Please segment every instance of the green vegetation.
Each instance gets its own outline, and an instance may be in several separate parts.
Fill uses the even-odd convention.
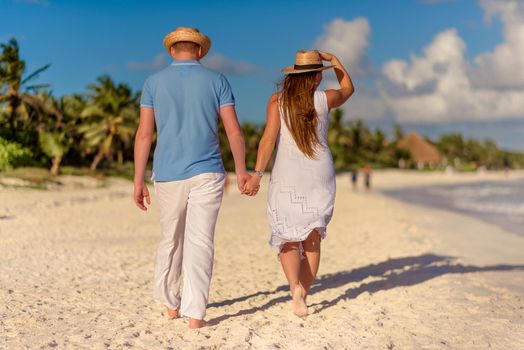
[[[19,165],[23,165],[25,163],[29,163],[32,155],[30,150],[15,142],[11,142],[4,139],[0,137],[0,171],[4,170],[8,170]]]
[[[490,140],[480,141],[472,139],[466,139],[456,132],[450,134],[442,135],[435,144],[441,153],[445,156],[448,163],[466,170],[474,170],[481,166],[491,169],[514,168],[524,168],[524,154],[520,153],[506,151],[499,149],[494,141]]]
[[[0,170],[3,176],[13,176],[35,182],[46,181],[58,174],[117,176],[131,179],[133,175],[133,140],[139,117],[139,93],[132,90],[128,85],[114,82],[107,74],[98,78],[95,83],[89,85],[86,92],[57,98],[50,93],[48,84],[30,84],[33,80],[48,69],[48,64],[26,75],[26,62],[20,58],[18,42],[14,39],[0,45]],[[404,134],[400,126],[396,126],[393,139],[389,139],[381,129],[372,130],[360,120],[344,121],[342,110],[337,109],[332,112],[328,133],[328,140],[337,170],[352,170],[370,163],[374,168],[397,167],[401,158],[407,167],[414,167],[410,152],[397,146]],[[444,160],[440,168],[451,165],[463,170],[472,170],[482,166],[489,169],[524,168],[524,155],[500,150],[493,141],[480,141],[464,139],[460,134],[442,135],[439,140],[431,143],[439,150]],[[264,126],[244,122],[243,127],[246,144],[247,166],[251,169],[255,167],[257,148]],[[223,125],[219,123],[219,138],[226,169],[233,170],[234,164]],[[36,169],[16,168],[26,166],[50,169],[46,171]]]

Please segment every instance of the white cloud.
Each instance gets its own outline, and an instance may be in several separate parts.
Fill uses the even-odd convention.
[[[168,65],[168,60],[167,55],[163,53],[160,53],[155,56],[151,62],[140,62],[132,61],[128,63],[128,69],[135,71],[157,71],[164,68]]]
[[[409,60],[391,60],[383,65],[383,78],[379,84],[379,91],[388,109],[402,122],[425,122],[429,123],[462,120],[488,120],[524,117],[524,6],[512,1],[481,0],[489,19],[493,15],[500,16],[505,28],[504,42],[497,46],[493,51],[480,54],[474,59],[475,65],[466,59],[466,45],[455,29],[449,29],[437,35],[420,56],[412,55]]]
[[[504,40],[501,44],[497,45],[493,51],[484,53],[477,56],[474,61],[475,65],[472,72],[473,82],[482,87],[490,86],[494,86],[502,88],[524,88],[524,1],[490,0],[482,0],[481,3],[486,13],[486,18],[489,22],[494,16],[498,16],[502,19],[503,27],[503,36]]]
[[[454,29],[450,29],[437,35],[429,46],[424,49],[424,54],[421,58],[411,54],[411,63],[401,60],[392,60],[386,63],[383,68],[384,75],[392,82],[401,86],[409,92],[413,92],[422,87],[431,83],[436,83],[444,77],[443,73],[450,72],[450,78],[457,77],[457,82],[463,78],[465,44]],[[448,86],[452,86],[457,85],[452,82],[448,82]]]
[[[205,57],[202,61],[203,65],[212,69],[228,75],[245,75],[250,73],[253,71],[253,67],[251,64],[244,62],[238,62],[227,58],[219,54],[215,54],[209,57]]]
[[[376,92],[369,88],[361,87],[362,88],[357,88],[354,94],[341,108],[343,110],[345,118],[353,119],[358,117],[368,119],[382,119],[386,112],[386,105],[381,97]],[[323,88],[328,89],[335,89],[339,88],[339,84],[334,80],[326,80],[323,84]]]
[[[367,52],[369,45],[371,30],[369,22],[366,18],[361,17],[348,21],[341,19],[335,19],[324,26],[324,33],[317,38],[313,48],[329,52],[337,56],[345,67],[349,70],[356,87],[356,91],[349,101],[342,106],[345,116],[349,118],[359,117],[376,119],[384,116],[386,109],[384,102],[377,93],[371,89],[366,89],[364,81],[372,72],[372,68]],[[324,86],[329,89],[335,89],[339,87],[334,74],[330,70],[324,73],[325,80]]]
[[[343,109],[346,116],[350,118],[357,118],[355,117],[370,119],[381,119],[385,115],[386,111],[386,106],[383,100],[378,96],[370,92],[360,91],[362,90],[356,90],[356,91],[349,101],[343,105]]]
[[[352,21],[336,19],[327,24],[323,34],[317,38],[315,44],[319,49],[334,52],[348,68],[356,85],[356,93],[343,107],[349,117],[360,115],[365,118],[381,118],[387,115],[393,115],[398,122],[435,123],[462,121],[489,121],[509,119],[524,119],[524,1],[502,0],[479,0],[485,11],[486,20],[500,19],[503,25],[503,41],[491,50],[477,55],[472,61],[467,58],[467,45],[455,28],[449,28],[436,35],[420,54],[411,54],[408,59],[393,59],[386,62],[378,74],[371,67],[366,51],[369,46],[370,27],[366,18],[358,18]],[[336,88],[337,84],[328,73],[325,85],[329,88]],[[369,87],[370,78],[378,76],[376,87]]]
[[[358,76],[362,76],[368,74],[370,70],[370,62],[366,52],[369,45],[369,39],[371,30],[368,19],[360,17],[351,21],[347,21],[342,19],[335,19],[329,23],[324,28],[324,33],[316,39],[314,47],[322,51],[326,51],[336,55],[341,61],[345,67],[350,69],[353,75]]]

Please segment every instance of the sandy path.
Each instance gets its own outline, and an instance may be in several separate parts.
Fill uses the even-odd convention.
[[[376,192],[351,192],[345,176],[339,178],[335,215],[324,243],[319,277],[308,300],[312,314],[303,321],[290,314],[287,287],[274,251],[268,247],[265,214],[265,185],[256,199],[239,196],[232,185],[223,203],[217,228],[215,266],[207,318],[213,325],[198,331],[189,331],[184,319],[169,321],[163,316],[163,309],[152,302],[150,293],[155,249],[160,236],[155,205],[147,214],[140,213],[131,202],[131,183],[112,179],[108,187],[46,191],[0,188],[0,348],[55,348],[236,349],[252,348],[269,349],[335,349],[376,348],[395,349],[420,348],[523,349],[524,342],[524,238],[509,234],[477,220],[442,211],[412,206],[385,197]],[[377,187],[424,184],[424,174],[393,173],[379,173],[376,180]]]

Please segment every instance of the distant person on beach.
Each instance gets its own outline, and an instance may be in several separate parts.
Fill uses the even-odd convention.
[[[511,164],[508,158],[504,157],[503,160],[503,165],[504,173],[505,177],[509,177],[510,166]]]
[[[351,181],[353,190],[355,190],[357,189],[358,179],[358,171],[355,169],[351,171]]]
[[[363,170],[364,174],[364,182],[366,190],[369,190],[371,186],[371,166],[368,164],[367,163]]]
[[[351,79],[339,60],[333,54],[317,51],[298,51],[296,55],[295,65],[282,69],[286,76],[280,84],[280,91],[270,97],[267,107],[267,123],[259,145],[254,176],[246,184],[244,193],[254,195],[258,190],[261,178],[278,140],[278,147],[269,185],[267,204],[267,217],[271,228],[270,245],[278,249],[281,264],[289,284],[292,297],[293,312],[301,318],[308,314],[306,297],[318,271],[320,256],[320,242],[326,235],[326,228],[332,217],[335,197],[335,174],[332,157],[327,142],[327,129],[330,109],[341,106],[351,95],[354,89]],[[322,79],[322,71],[333,67],[340,85],[339,89],[322,91],[317,89]],[[329,61],[332,65],[324,66],[322,60]]]
[[[144,201],[151,203],[149,192],[144,182],[145,172],[155,126],[157,130],[157,141],[153,162],[153,180],[157,198],[163,237],[157,251],[153,295],[156,302],[166,306],[169,319],[182,315],[189,317],[189,328],[199,328],[205,325],[204,318],[206,313],[213,263],[215,226],[224,191],[225,173],[219,148],[217,128],[218,115],[222,119],[234,159],[238,185],[241,190],[250,176],[245,167],[245,151],[243,135],[236,116],[234,96],[227,80],[223,75],[202,66],[199,60],[208,53],[211,43],[209,38],[194,28],[178,28],[164,37],[163,44],[174,61],[166,68],[148,78],[143,87],[140,105],[140,120],[135,142],[135,161],[134,202],[140,209],[147,210]],[[182,266],[184,271],[182,296],[180,293]]]

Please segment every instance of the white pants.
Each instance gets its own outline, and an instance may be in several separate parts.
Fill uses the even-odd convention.
[[[217,217],[223,196],[225,175],[221,173],[204,173],[185,180],[166,182],[155,182],[155,190],[159,207],[161,228],[163,236],[158,248],[156,262],[153,294],[155,301],[164,305],[171,309],[180,309],[182,315],[196,319],[203,319],[205,315],[213,266],[214,244],[214,234]],[[183,269],[183,284],[182,299],[180,295],[180,288],[182,271]]]

